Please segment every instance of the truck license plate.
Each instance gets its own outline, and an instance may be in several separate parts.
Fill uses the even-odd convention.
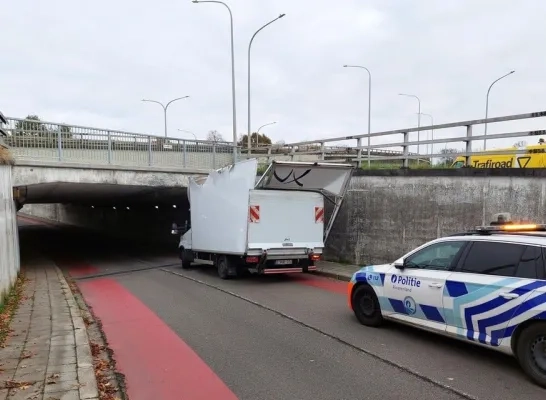
[[[292,260],[276,260],[275,263],[277,265],[290,265],[292,264]]]

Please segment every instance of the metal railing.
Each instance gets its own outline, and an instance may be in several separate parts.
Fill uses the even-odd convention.
[[[530,113],[434,125],[357,135],[333,137],[312,141],[297,142],[280,145],[261,146],[256,148],[251,148],[251,157],[258,158],[260,163],[268,163],[273,159],[283,159],[297,161],[306,161],[319,160],[327,162],[354,162],[360,167],[363,161],[372,162],[400,162],[400,166],[408,167],[411,161],[432,163],[433,158],[454,158],[460,156],[465,157],[465,165],[471,166],[471,156],[481,154],[524,154],[529,151],[525,149],[472,151],[472,143],[477,140],[491,140],[546,135],[546,130],[515,131],[483,135],[473,135],[473,127],[485,123],[489,124],[520,120],[526,120],[546,117],[546,111]],[[430,145],[433,150],[435,144],[457,143],[464,143],[464,150],[447,153],[433,151],[429,154],[409,153],[410,146]],[[452,128],[464,128],[463,132],[455,136],[439,137],[430,140],[410,141],[410,133],[431,130],[435,132]],[[389,138],[391,142],[362,146],[362,139],[369,138]],[[327,146],[326,143],[340,142],[355,141],[355,146]],[[247,149],[243,149],[242,157],[248,157],[247,153]]]
[[[233,162],[233,143],[171,138],[112,130],[93,128],[26,119],[7,118],[4,141],[17,161],[51,161],[95,165],[103,165],[188,168],[209,170],[223,167]],[[317,140],[251,148],[251,156],[245,148],[239,158],[257,158],[260,164],[269,163],[273,160],[341,162],[353,162],[360,166],[363,162],[392,164],[397,163],[404,167],[421,162],[432,164],[434,159],[445,158],[465,157],[465,164],[470,166],[472,156],[479,154],[523,154],[529,151],[524,149],[472,151],[472,143],[477,140],[491,140],[546,135],[546,130],[515,131],[482,135],[473,135],[473,127],[479,125],[540,118],[546,116],[546,111],[530,113],[403,129],[359,135],[334,137]],[[432,150],[436,144],[464,143],[464,150],[447,153],[433,151],[429,154],[410,153],[410,147],[430,144]],[[435,139],[410,141],[410,133],[429,130],[437,131]],[[362,139],[369,138],[388,138],[390,142],[362,146]],[[463,128],[456,136],[439,137],[438,131]],[[326,145],[355,140],[355,145]]]
[[[225,142],[213,142],[202,140],[191,140],[163,137],[105,129],[77,126],[29,119],[7,118],[7,125],[3,128],[6,133],[4,141],[17,161],[42,161],[79,164],[148,167],[166,167],[200,169],[210,170],[223,167],[233,162],[233,144]]]

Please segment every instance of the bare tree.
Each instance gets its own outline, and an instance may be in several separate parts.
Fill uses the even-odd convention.
[[[451,148],[445,148],[440,151],[441,155],[442,153],[442,157],[440,157],[440,160],[441,164],[445,164],[450,165],[455,161],[456,157],[456,156],[453,154],[458,153],[463,151],[457,149]]]
[[[225,140],[221,134],[217,131],[216,130],[212,130],[208,132],[206,141],[219,142],[224,142]]]

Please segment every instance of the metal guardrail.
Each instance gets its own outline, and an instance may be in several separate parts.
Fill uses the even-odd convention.
[[[283,157],[293,160],[297,157],[314,156],[326,162],[353,161],[360,167],[363,161],[373,162],[380,161],[401,161],[402,166],[408,167],[411,160],[424,160],[429,163],[434,158],[465,156],[466,165],[471,165],[471,156],[479,154],[524,154],[528,151],[524,149],[518,149],[502,151],[497,150],[477,151],[472,151],[472,142],[478,140],[488,140],[525,137],[530,136],[546,135],[546,130],[539,130],[508,132],[484,135],[473,135],[473,127],[477,125],[546,117],[546,111],[536,112],[484,119],[464,121],[444,124],[402,129],[358,135],[333,137],[314,141],[297,142],[280,145],[262,146],[255,148],[251,148],[251,157],[267,160],[267,164],[271,160]],[[459,152],[422,154],[409,152],[410,146],[415,146],[452,143],[463,142],[466,150]],[[410,141],[410,133],[414,132],[432,130],[436,132],[445,128],[465,128],[464,135],[428,140]],[[384,143],[367,146],[362,146],[362,139],[370,137],[394,137],[399,138],[390,143]],[[356,140],[356,146],[326,146],[326,143],[349,141]],[[243,153],[243,157],[249,157]],[[396,150],[391,148],[402,148]]]
[[[5,142],[17,160],[54,161],[69,163],[150,167],[172,167],[202,169],[214,169],[223,167],[233,162],[233,143],[171,138],[112,130],[93,128],[26,119],[6,118],[7,122]],[[260,163],[268,163],[273,159],[299,161],[353,162],[360,166],[364,160],[370,163],[399,161],[401,166],[408,167],[411,162],[432,162],[433,158],[439,158],[465,156],[466,165],[471,165],[471,156],[479,154],[523,154],[529,152],[525,149],[477,151],[472,151],[472,141],[546,135],[546,130],[520,131],[481,135],[473,135],[473,127],[477,125],[546,117],[546,111],[530,113],[403,129],[359,135],[334,137],[313,141],[307,141],[251,148],[251,155],[243,154],[248,150],[244,148],[238,158],[257,158]],[[445,144],[463,141],[465,147],[464,151],[449,153],[434,153],[428,154],[410,153],[410,147],[431,144]],[[450,128],[465,128],[463,135],[410,142],[410,133],[431,130],[438,131]],[[393,142],[362,146],[362,139],[370,137],[396,137]],[[354,140],[357,146],[329,146],[325,144]]]
[[[200,169],[216,169],[230,164],[233,160],[233,144],[225,142],[213,142],[202,140],[191,140],[163,137],[105,129],[77,126],[51,122],[6,117],[7,125],[4,129],[7,136],[3,139],[16,160],[41,161],[56,161],[62,163],[150,167],[174,167]]]

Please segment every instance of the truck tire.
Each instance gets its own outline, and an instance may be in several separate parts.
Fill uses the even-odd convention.
[[[228,257],[224,256],[218,256],[216,261],[216,265],[219,277],[222,279],[228,279],[229,277],[229,270]]]
[[[380,326],[383,321],[382,315],[378,299],[372,287],[368,285],[361,285],[356,288],[352,296],[352,305],[355,315],[360,323],[367,326],[374,327]]]
[[[529,377],[539,385],[546,388],[546,322],[536,322],[524,329],[519,336],[516,346],[516,356],[522,368]]]
[[[314,266],[314,262],[310,260],[306,260],[302,262],[302,271],[305,273],[309,273],[309,268],[310,266]]]
[[[189,269],[191,266],[192,260],[191,262],[190,256],[189,258],[187,252],[184,248],[180,248],[180,253],[181,265],[182,269]]]

